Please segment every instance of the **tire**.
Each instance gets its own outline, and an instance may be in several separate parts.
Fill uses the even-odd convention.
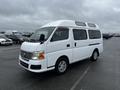
[[[90,59],[92,61],[97,61],[99,56],[99,54],[97,50],[95,50],[92,55]]]
[[[14,44],[8,44],[12,46]]]
[[[57,59],[59,60],[57,61],[55,66],[55,70],[57,74],[62,74],[66,72],[69,64],[66,58],[59,58],[61,59]]]

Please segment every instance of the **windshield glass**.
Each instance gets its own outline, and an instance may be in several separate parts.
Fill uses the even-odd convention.
[[[14,35],[18,38],[23,38],[23,36],[21,35]]]
[[[30,41],[33,42],[39,42],[40,37],[43,33],[45,36],[45,42],[47,40],[55,28],[56,27],[43,27],[45,28],[41,28],[36,31],[30,38]]]
[[[19,32],[13,32],[14,35],[23,35]]]

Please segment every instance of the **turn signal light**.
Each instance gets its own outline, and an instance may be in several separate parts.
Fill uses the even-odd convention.
[[[37,57],[41,60],[45,59],[45,54],[46,53],[43,52],[39,53],[39,57]]]

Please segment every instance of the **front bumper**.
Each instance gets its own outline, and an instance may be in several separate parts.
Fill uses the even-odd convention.
[[[1,45],[6,45],[13,44],[13,42],[1,42]]]
[[[29,71],[38,73],[48,71],[54,69],[54,67],[50,68],[47,68],[47,65],[46,60],[40,60],[42,61],[38,60],[30,60],[26,61],[28,60],[24,60],[20,57],[22,56],[19,56],[19,65],[25,69]]]

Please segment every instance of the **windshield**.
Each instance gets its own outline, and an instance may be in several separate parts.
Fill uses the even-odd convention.
[[[23,35],[19,32],[13,32],[14,35]]]
[[[43,33],[45,36],[45,42],[47,40],[55,28],[56,27],[43,27],[45,28],[41,28],[36,31],[30,38],[30,41],[33,42],[39,42],[40,37]]]
[[[23,38],[23,36],[21,35],[14,35],[18,38]]]
[[[7,38],[5,35],[0,35],[0,38],[8,39]]]

